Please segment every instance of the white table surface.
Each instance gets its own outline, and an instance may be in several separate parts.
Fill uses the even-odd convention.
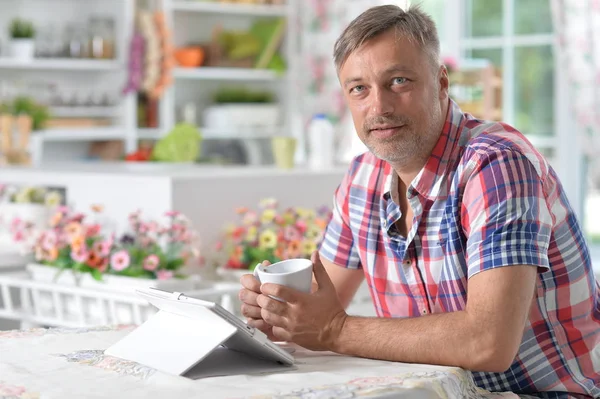
[[[295,353],[297,368],[288,372],[260,375],[243,375],[192,380],[183,377],[167,375],[141,365],[103,355],[103,350],[131,331],[131,327],[101,327],[90,329],[40,329],[0,332],[0,397],[35,398],[252,398],[355,398],[359,397],[382,398],[447,398],[516,397],[513,393],[490,394],[475,387],[469,373],[459,368],[386,362],[341,356],[327,352],[312,352],[299,348]]]

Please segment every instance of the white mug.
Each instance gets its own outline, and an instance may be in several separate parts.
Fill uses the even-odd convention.
[[[306,293],[310,293],[312,284],[312,262],[308,259],[289,259],[266,266],[259,263],[254,270],[254,276],[258,279],[261,284],[270,283],[286,286]],[[281,300],[279,297],[273,299]]]

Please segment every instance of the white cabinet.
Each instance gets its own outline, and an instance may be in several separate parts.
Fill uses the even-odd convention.
[[[9,96],[15,92],[40,93],[37,88],[48,83],[66,93],[65,97],[85,97],[104,92],[112,100],[109,106],[100,106],[93,103],[75,107],[68,104],[53,105],[50,110],[55,117],[90,117],[110,119],[109,126],[50,129],[36,132],[32,139],[31,149],[34,162],[78,159],[85,156],[90,141],[123,140],[127,151],[137,148],[138,139],[157,139],[167,133],[173,125],[182,119],[183,108],[191,103],[195,107],[198,124],[206,139],[253,138],[270,137],[274,134],[299,134],[301,127],[294,123],[293,113],[297,111],[298,91],[296,63],[293,59],[298,52],[297,14],[298,0],[290,0],[280,5],[259,5],[226,3],[196,0],[157,0],[153,2],[164,11],[174,48],[195,42],[209,42],[214,26],[220,25],[227,29],[246,29],[257,18],[285,17],[287,21],[281,51],[288,69],[283,75],[264,69],[226,68],[209,67],[189,68],[174,67],[173,83],[162,97],[159,106],[159,127],[152,129],[137,128],[137,95],[122,96],[121,92],[127,81],[130,43],[136,14],[133,0],[2,0],[2,12],[0,16],[0,96]],[[51,37],[66,44],[73,33],[69,26],[88,26],[90,19],[98,16],[107,17],[115,23],[115,59],[37,58],[30,62],[18,61],[7,56],[8,26],[14,17],[32,20],[38,31],[38,42]],[[203,129],[202,113],[211,104],[214,92],[224,85],[272,91],[282,114],[281,125],[271,131]]]

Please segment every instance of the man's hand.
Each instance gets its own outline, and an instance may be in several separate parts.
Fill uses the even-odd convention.
[[[240,281],[243,287],[239,293],[239,297],[242,302],[241,309],[242,315],[246,317],[249,325],[262,331],[272,340],[277,340],[273,335],[272,326],[268,325],[261,317],[261,309],[257,303],[257,298],[261,293],[260,289],[261,285],[259,281],[252,274],[243,275]],[[263,265],[269,265],[269,261],[264,261]]]
[[[316,251],[312,256],[314,278],[319,288],[308,294],[284,286],[265,283],[261,287],[262,294],[254,298],[261,309],[260,316],[268,325],[273,326],[273,335],[279,340],[290,341],[311,350],[332,350],[335,341],[343,326],[347,316],[339,300],[335,289],[321,261]],[[283,299],[285,303],[272,299],[269,295]],[[255,315],[256,308],[251,308],[252,314]]]

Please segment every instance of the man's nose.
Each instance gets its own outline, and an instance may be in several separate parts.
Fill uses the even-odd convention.
[[[381,116],[392,115],[394,112],[394,102],[391,93],[387,90],[380,88],[372,91],[372,97],[370,109],[371,116]]]

